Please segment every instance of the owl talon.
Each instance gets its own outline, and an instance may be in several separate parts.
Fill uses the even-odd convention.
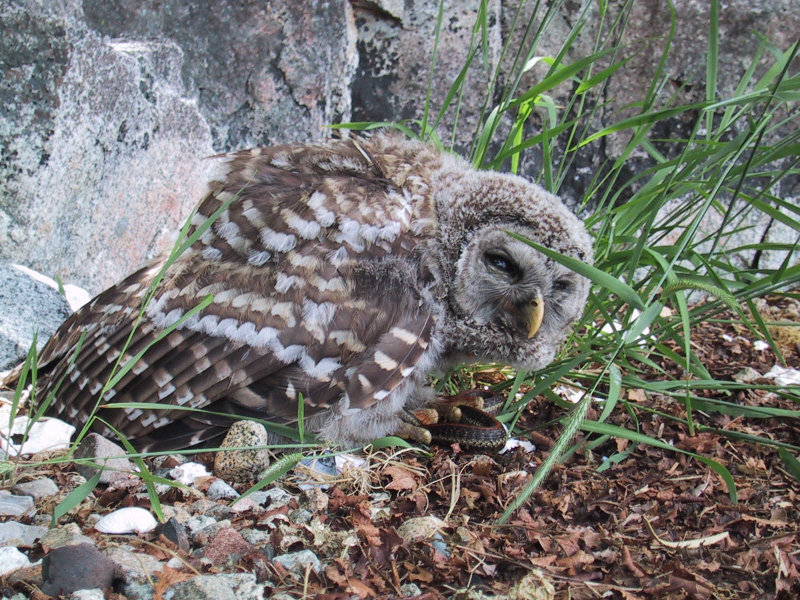
[[[421,444],[430,445],[432,441],[432,436],[430,431],[422,426],[414,425],[408,422],[402,421],[395,431],[395,435],[402,438],[414,441]]]

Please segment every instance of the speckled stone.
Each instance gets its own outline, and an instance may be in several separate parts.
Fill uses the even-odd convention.
[[[43,478],[27,482],[19,483],[12,487],[12,492],[21,496],[32,496],[35,501],[45,497],[56,495],[59,491],[58,487],[52,479],[47,478]]]
[[[264,598],[265,584],[256,584],[256,576],[249,573],[238,573],[236,574],[223,574],[198,576],[186,581],[175,584],[169,588],[165,597],[171,596],[172,600],[238,600]]]
[[[95,433],[90,433],[83,440],[74,454],[75,458],[91,459],[94,463],[105,466],[98,482],[108,484],[120,479],[126,478],[133,469],[132,463],[125,457],[126,451],[121,447],[100,435]],[[89,464],[75,463],[75,470],[89,480],[97,472],[98,468]]]
[[[69,545],[86,544],[94,545],[92,539],[83,535],[79,526],[75,523],[66,523],[68,524],[51,529],[44,534],[40,542],[44,549],[53,549]]]
[[[226,527],[220,529],[208,545],[204,549],[201,556],[208,559],[216,566],[227,564],[235,564],[243,556],[257,550],[257,548],[245,540],[238,531],[230,527]]]
[[[281,564],[288,571],[296,574],[302,576],[305,572],[306,567],[309,566],[315,573],[320,573],[322,568],[319,558],[311,550],[302,550],[285,554],[274,557],[273,562]]]
[[[216,500],[220,500],[237,498],[240,494],[232,487],[224,481],[220,479],[216,479],[208,488],[207,493],[208,498]]]
[[[252,480],[270,464],[269,452],[265,449],[248,449],[244,450],[221,451],[216,453],[214,471],[217,476],[229,482],[242,482]],[[254,446],[262,446],[268,444],[268,435],[264,426],[257,422],[244,420],[235,422],[231,427],[221,444],[221,448],[228,448]]]

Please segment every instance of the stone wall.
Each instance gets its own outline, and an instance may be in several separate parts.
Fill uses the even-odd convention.
[[[174,231],[202,194],[215,162],[208,156],[249,146],[323,138],[331,134],[325,125],[342,121],[420,119],[423,113],[439,5],[438,0],[330,0],[325,2],[222,0],[212,3],[183,0],[62,0],[58,2],[9,0],[0,7],[0,256],[98,292],[170,244]],[[751,30],[757,30],[785,49],[800,30],[800,16],[792,0],[770,0],[762,2],[721,2],[720,88],[728,93],[747,66],[758,42]],[[500,58],[503,41],[521,34],[512,25],[518,0],[487,2],[486,69],[476,64],[469,72],[453,141],[463,151],[476,131],[491,73],[500,62],[501,80],[508,75],[508,56]],[[675,0],[679,28],[670,65],[671,82],[693,97],[703,98],[708,1]],[[478,1],[448,0],[444,6],[431,105],[433,115],[460,69],[470,43]],[[657,38],[607,90],[597,124],[618,119],[620,109],[640,97],[664,48]],[[618,152],[625,138],[611,137],[580,155],[560,193],[579,198],[594,167]],[[638,1],[627,33],[631,40],[661,35],[667,25],[666,3]],[[540,53],[554,55],[580,12],[581,3],[569,0],[554,19],[540,45]],[[576,41],[570,61],[591,52],[591,35]],[[450,141],[454,111],[450,111],[436,129],[443,140]],[[600,26],[595,2],[589,2],[586,31]],[[537,174],[539,159],[534,151],[522,162],[525,173]],[[532,1],[523,5],[518,23],[526,22]]]

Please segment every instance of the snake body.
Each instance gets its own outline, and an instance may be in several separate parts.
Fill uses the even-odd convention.
[[[441,422],[427,425],[426,429],[431,433],[432,442],[446,444],[458,443],[462,448],[471,450],[498,451],[504,446],[508,436],[505,426],[493,416],[492,411],[496,413],[503,405],[502,397],[486,390],[471,390],[452,398],[450,402],[460,409],[460,420],[456,422]],[[479,404],[481,408],[474,405]]]

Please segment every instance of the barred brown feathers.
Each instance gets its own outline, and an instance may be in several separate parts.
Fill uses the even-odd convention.
[[[163,256],[103,293],[65,322],[41,352],[37,398],[57,389],[50,414],[82,424],[100,400],[98,396],[114,367],[147,350],[133,368],[102,398],[102,403],[157,403],[177,409],[101,408],[97,414],[141,449],[181,447],[212,439],[225,431],[233,414],[292,424],[298,416],[297,403],[302,396],[307,428],[340,445],[362,443],[394,431],[401,412],[429,400],[425,374],[460,360],[498,361],[536,370],[549,363],[572,322],[580,315],[589,283],[506,233],[508,229],[582,261],[591,260],[591,243],[580,222],[554,196],[516,176],[474,171],[462,160],[394,135],[378,134],[369,138],[252,149],[227,156],[227,175],[213,183],[191,219],[188,236],[198,231],[216,211],[220,215],[167,270],[136,325],[150,285],[166,263]],[[210,294],[213,302],[194,316],[185,316]],[[109,436],[112,430],[98,420],[92,427]],[[205,413],[182,410],[187,407],[205,409]]]

